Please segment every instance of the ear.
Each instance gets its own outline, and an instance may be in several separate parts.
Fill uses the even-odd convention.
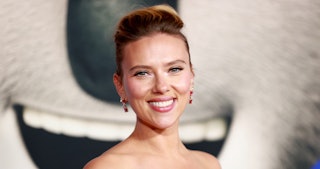
[[[125,99],[125,92],[122,84],[122,80],[120,76],[119,75],[115,73],[113,76],[113,82],[117,91],[118,95],[122,98]]]

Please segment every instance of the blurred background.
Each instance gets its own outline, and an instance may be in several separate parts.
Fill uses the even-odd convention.
[[[320,2],[316,0],[299,1],[235,0],[171,1],[151,0],[128,1],[104,0],[63,0],[49,1],[31,0],[27,1],[11,0],[1,0],[0,6],[0,168],[24,168],[28,169],[41,168],[81,168],[90,160],[128,136],[132,130],[135,119],[134,112],[124,113],[119,102],[119,98],[113,86],[112,77],[115,70],[113,35],[118,20],[129,11],[142,7],[165,3],[175,8],[185,23],[184,32],[189,40],[191,56],[196,76],[194,102],[187,109],[181,120],[181,137],[188,148],[205,151],[218,157],[223,169],[314,169],[319,168],[320,152],[320,61]]]

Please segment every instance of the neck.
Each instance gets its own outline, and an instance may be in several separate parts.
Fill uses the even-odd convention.
[[[168,127],[170,128],[160,129],[151,127],[142,123],[138,122],[135,127],[135,129],[128,139],[130,139],[136,142],[136,144],[144,144],[141,146],[146,147],[144,151],[148,151],[150,153],[155,153],[168,154],[172,155],[172,153],[182,153],[186,151],[187,150],[183,144],[179,137],[178,126],[178,122],[172,126]]]

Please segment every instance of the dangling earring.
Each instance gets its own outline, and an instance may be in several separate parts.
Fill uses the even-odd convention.
[[[193,91],[192,90],[190,91],[189,104],[192,104],[193,98],[192,100]]]
[[[121,101],[124,111],[124,112],[128,112],[128,109],[126,105],[127,101],[124,99],[120,98],[120,103]]]

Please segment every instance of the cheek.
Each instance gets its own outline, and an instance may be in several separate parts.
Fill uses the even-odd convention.
[[[135,99],[139,98],[143,98],[146,94],[148,89],[147,90],[147,85],[143,84],[140,82],[136,80],[130,80],[130,79],[125,82],[126,85],[123,87],[125,87],[125,91],[128,98],[130,101],[130,98],[135,98]]]
[[[192,75],[186,75],[184,76],[172,84],[174,85],[176,90],[181,94],[188,94],[189,96],[190,90],[192,88],[191,84],[192,86],[191,81],[192,81],[191,79],[193,78]]]

